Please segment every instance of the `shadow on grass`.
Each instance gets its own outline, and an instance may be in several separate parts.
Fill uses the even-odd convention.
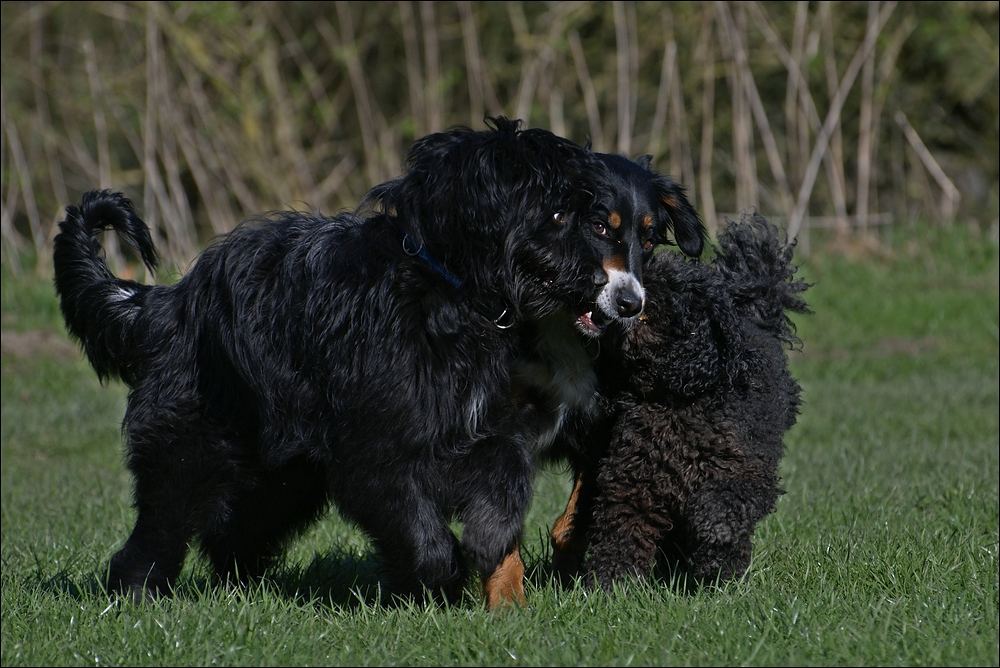
[[[725,587],[731,583],[724,582],[697,582],[685,566],[683,558],[680,554],[666,554],[660,551],[655,559],[650,573],[644,578],[630,578],[615,584],[617,593],[627,593],[632,588],[642,588],[672,596],[684,597]],[[587,582],[587,575],[581,572],[570,575],[561,575],[556,573],[552,566],[551,550],[546,543],[542,543],[543,547],[536,553],[522,554],[525,564],[525,581],[537,590],[544,590],[550,587],[567,591],[575,589],[588,592],[600,588],[595,582]]]
[[[248,598],[260,596],[281,599],[301,605],[310,605],[320,608],[333,608],[351,611],[366,608],[390,608],[413,605],[412,601],[392,596],[389,592],[389,576],[372,554],[360,556],[355,552],[335,549],[315,554],[306,564],[279,563],[262,577],[243,584],[232,584],[222,581],[209,571],[207,564],[198,558],[180,574],[170,597],[175,600],[196,601],[214,597],[221,598],[235,591]],[[106,586],[107,574],[103,571],[94,571],[81,575],[70,567],[51,573],[37,571],[25,578],[25,587],[56,597],[66,596],[80,602],[106,599],[111,607],[116,607],[115,602],[122,600],[108,594]],[[482,605],[477,579],[470,577],[461,600],[451,604],[466,607]]]
[[[358,555],[355,551],[333,549],[316,553],[308,563],[298,564],[284,562],[276,566],[263,577],[248,584],[233,585],[222,582],[207,570],[207,565],[198,559],[183,571],[174,589],[172,599],[196,601],[214,597],[224,597],[236,590],[249,599],[258,596],[277,598],[300,605],[355,611],[360,609],[389,608],[412,605],[412,601],[399,599],[389,594],[388,576],[373,554]],[[105,586],[106,573],[98,570],[82,576],[67,567],[49,575],[39,570],[26,578],[26,586],[34,587],[55,597],[66,596],[78,601],[108,600],[110,607],[116,607]],[[616,589],[645,588],[672,596],[689,596],[703,590],[715,588],[723,584],[696,584],[675,561],[664,559],[662,554],[650,576],[640,581],[627,581],[616,585]],[[591,590],[582,574],[561,580],[553,570],[549,551],[546,546],[534,551],[521,552],[525,567],[525,584],[529,592]],[[461,600],[450,604],[457,607],[474,608],[483,605],[481,585],[476,576],[470,576]]]

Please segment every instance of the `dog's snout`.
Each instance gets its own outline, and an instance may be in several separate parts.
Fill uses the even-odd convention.
[[[616,296],[616,307],[619,315],[626,318],[638,315],[642,310],[643,305],[641,297],[631,290],[622,290]]]
[[[608,272],[606,284],[599,291],[594,303],[606,319],[626,322],[630,321],[642,312],[644,304],[644,290],[639,278],[630,272],[614,270]]]

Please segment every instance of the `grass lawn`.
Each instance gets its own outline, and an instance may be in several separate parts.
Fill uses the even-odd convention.
[[[799,273],[815,285],[805,295],[816,314],[796,319],[804,347],[789,354],[806,399],[799,422],[788,435],[782,474],[787,492],[757,531],[754,562],[744,581],[688,593],[668,582],[625,586],[613,596],[557,587],[549,578],[547,531],[565,503],[570,481],[558,470],[541,473],[525,536],[529,606],[488,614],[474,597],[453,608],[378,606],[378,574],[365,537],[332,514],[292,546],[285,562],[268,581],[243,591],[213,588],[204,562],[189,558],[175,598],[144,606],[111,606],[97,584],[106,561],[131,530],[130,482],[121,462],[120,426],[126,391],[117,382],[103,387],[64,332],[49,279],[2,274],[2,542],[1,665],[768,665],[995,665],[1000,663],[998,592],[1000,397],[998,390],[998,243],[959,226],[948,229],[895,229],[857,260],[848,252],[835,252],[816,237]]]

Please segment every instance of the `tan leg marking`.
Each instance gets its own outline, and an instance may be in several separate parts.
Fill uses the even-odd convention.
[[[578,476],[564,512],[555,522],[550,534],[553,551],[553,571],[560,577],[573,576],[578,572],[581,565],[583,555],[587,547],[584,539],[574,534],[574,528],[577,504],[582,484],[581,476]]]
[[[484,596],[488,610],[493,610],[499,607],[508,607],[515,602],[522,606],[526,604],[523,585],[524,573],[524,567],[519,554],[519,543],[515,543],[510,553],[506,555],[501,563],[493,573],[484,581]]]

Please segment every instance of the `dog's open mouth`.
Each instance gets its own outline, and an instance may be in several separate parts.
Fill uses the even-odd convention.
[[[585,335],[596,337],[603,333],[607,326],[608,322],[602,312],[595,306],[577,317],[575,323],[578,329]]]

